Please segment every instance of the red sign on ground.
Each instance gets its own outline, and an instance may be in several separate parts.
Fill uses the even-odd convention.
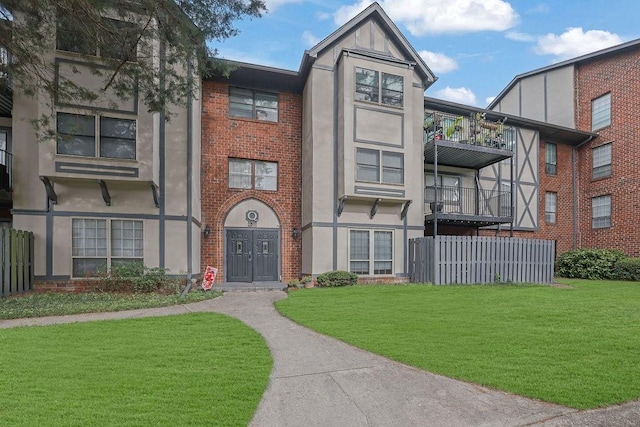
[[[216,278],[218,269],[207,265],[206,269],[202,283],[202,289],[206,290],[210,290],[211,289]]]

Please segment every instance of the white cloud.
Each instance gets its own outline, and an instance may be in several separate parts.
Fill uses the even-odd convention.
[[[454,88],[448,86],[443,89],[436,91],[433,96],[436,98],[458,103],[470,105],[477,105],[477,100],[475,94],[469,89],[464,87]]]
[[[485,98],[485,104],[488,105],[496,99],[496,96],[492,96]]]
[[[536,41],[537,37],[533,35],[526,33],[518,32],[514,31],[510,31],[506,33],[505,37],[510,40],[522,42],[531,42]]]
[[[303,1],[304,0],[265,0],[265,3],[268,11],[271,12],[275,10],[277,8],[285,4],[294,3],[299,3]]]
[[[483,31],[504,31],[515,26],[518,21],[518,15],[509,3],[503,0],[432,0],[427,2],[423,0],[379,0],[380,4],[394,22],[403,23],[412,35],[417,36],[428,34],[457,33],[467,33]],[[372,0],[360,0],[353,4],[341,7],[334,13],[334,20],[337,25],[342,25],[372,3]]]
[[[429,67],[434,73],[446,73],[458,69],[458,65],[456,61],[452,58],[445,55],[445,54],[423,50],[419,52],[419,54]]]
[[[579,56],[622,43],[623,39],[616,34],[601,30],[589,30],[585,32],[579,27],[567,28],[565,32],[560,35],[550,33],[539,38],[534,50],[538,55],[554,55],[556,61],[559,61]]]
[[[318,44],[319,43],[321,39],[317,37],[312,33],[309,31],[304,31],[302,35],[302,39],[305,46],[309,48],[314,46]]]

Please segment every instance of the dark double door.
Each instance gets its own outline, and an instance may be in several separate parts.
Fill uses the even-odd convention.
[[[248,228],[244,229],[227,229],[226,234],[226,272],[228,282],[245,282],[278,281],[279,251],[279,230],[264,230]]]

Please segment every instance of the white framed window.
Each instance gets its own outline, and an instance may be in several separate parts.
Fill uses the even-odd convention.
[[[607,177],[611,176],[612,172],[612,145],[613,144],[609,143],[592,149],[592,159],[593,163],[592,174],[592,178],[595,179]]]
[[[138,220],[96,219],[72,218],[72,277],[85,277],[98,271],[106,271],[113,265],[144,261],[143,222]]]
[[[278,122],[278,94],[234,87],[229,87],[229,115],[232,117],[240,117],[249,119],[273,122]]]
[[[592,228],[606,228],[611,227],[611,195],[605,195],[601,196],[592,198]]]
[[[251,189],[271,191],[277,191],[278,187],[278,163],[274,162],[229,158],[229,188],[244,189]]]
[[[545,172],[550,175],[557,175],[557,145],[552,143],[545,143]]]
[[[597,130],[609,126],[611,123],[611,95],[612,94],[608,93],[592,100],[592,130]]]
[[[359,275],[389,275],[393,274],[393,231],[381,230],[350,229],[349,232],[349,271]]]
[[[356,181],[371,182],[387,184],[404,184],[404,154],[402,153],[383,151],[361,148],[356,148]]]
[[[404,81],[402,76],[396,75],[358,67],[355,68],[356,77],[356,84],[355,99],[359,101],[364,101],[397,107],[403,107],[403,99]]]
[[[557,206],[557,192],[545,192],[545,221],[550,224],[556,224]]]
[[[102,116],[86,115],[57,112],[57,154],[92,157],[136,160],[136,120]]]

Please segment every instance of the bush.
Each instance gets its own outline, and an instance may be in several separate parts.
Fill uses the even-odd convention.
[[[303,285],[306,285],[312,283],[313,281],[313,277],[309,275],[305,276],[304,276],[300,279],[300,283]]]
[[[317,282],[319,286],[326,287],[333,287],[353,285],[357,284],[357,275],[353,273],[345,271],[333,271],[321,274],[317,276]]]
[[[296,278],[293,279],[289,280],[288,284],[289,285],[287,286],[291,288],[296,287],[296,288],[300,286],[300,280]]]
[[[618,262],[626,257],[623,252],[618,250],[598,249],[579,249],[567,251],[559,256],[556,263],[556,274],[561,277],[597,280],[608,279],[615,279],[614,267]]]
[[[617,280],[636,281],[640,281],[640,258],[627,258],[618,261],[615,265],[613,269],[614,278]]]
[[[151,268],[145,266],[141,263],[137,262],[118,265],[113,265],[109,271],[98,275],[100,283],[97,287],[100,290],[110,292],[122,292],[145,293],[158,292],[167,294],[179,292],[181,287],[177,281],[166,276],[166,269],[157,267]]]

